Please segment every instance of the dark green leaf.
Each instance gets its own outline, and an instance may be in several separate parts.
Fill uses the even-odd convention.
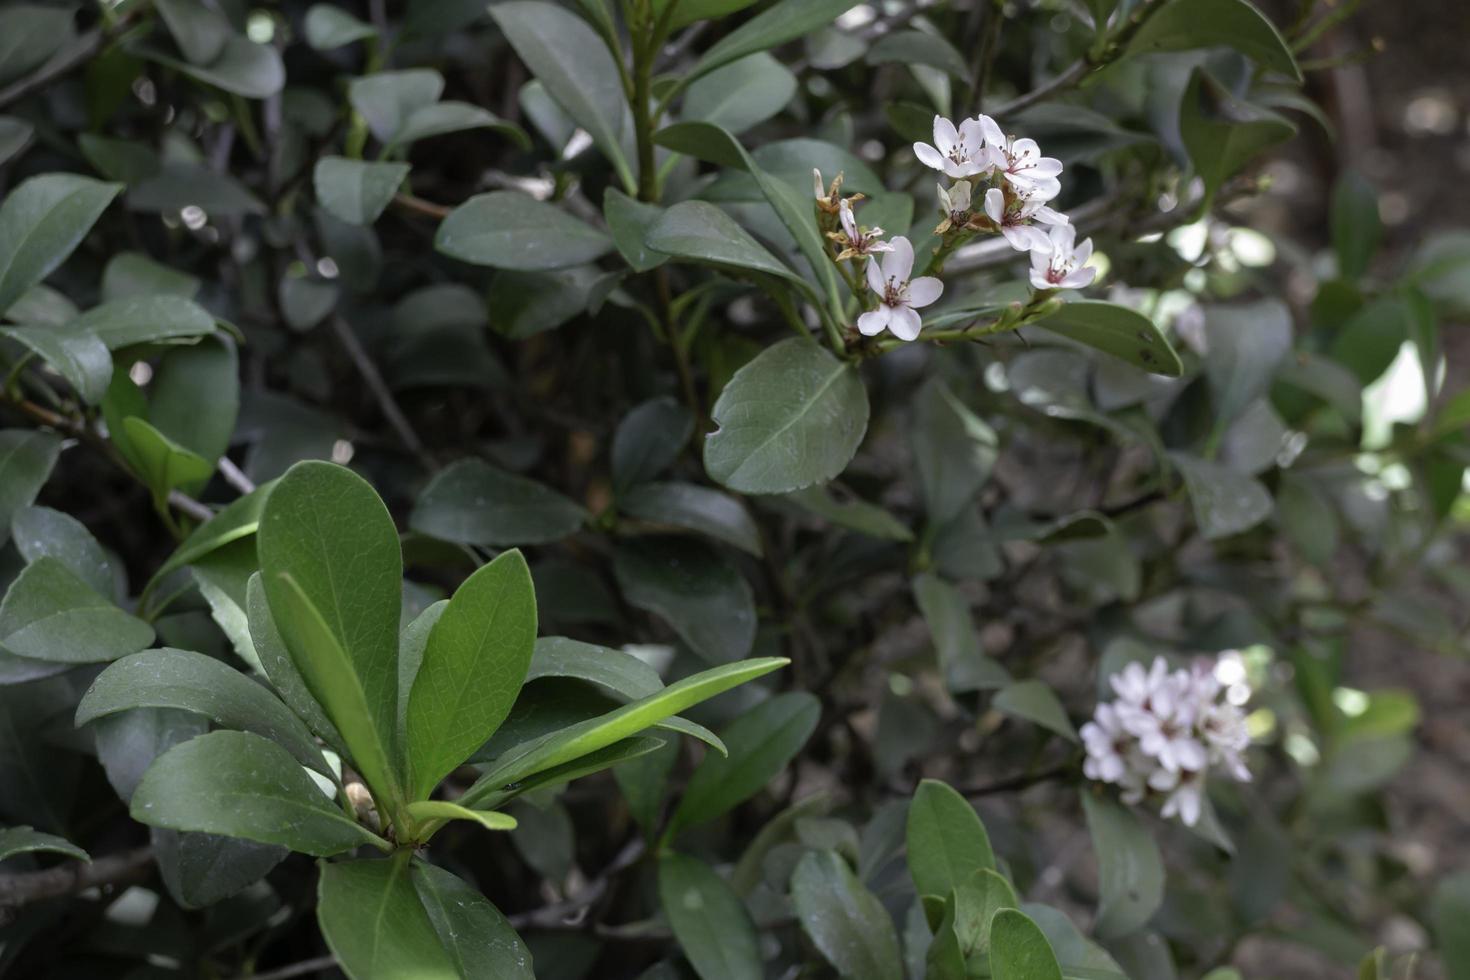
[[[449,214],[440,225],[434,240],[436,250],[464,262],[515,270],[550,270],[586,263],[606,253],[612,244],[606,235],[554,206],[514,191],[497,191],[472,197]],[[516,0],[496,6],[497,12],[511,6],[531,5],[531,0]]]
[[[443,948],[455,965],[462,980],[534,980],[531,954],[504,916],[475,888],[455,875],[422,861],[411,864],[410,876],[415,890]]]
[[[1206,308],[1204,329],[1209,355],[1205,362],[1206,371],[1214,397],[1217,424],[1222,426],[1240,417],[1247,407],[1269,389],[1277,369],[1290,351],[1293,333],[1291,314],[1283,302],[1272,299],[1246,305],[1227,306],[1215,305]]]
[[[390,142],[414,111],[437,102],[444,87],[444,77],[432,69],[411,69],[402,71],[384,71],[353,79],[348,88],[349,98],[354,108],[363,116],[374,136],[382,143]]]
[[[0,12],[0,81],[8,81],[38,68],[75,37],[75,10],[67,7],[14,2]]]
[[[1341,275],[1350,279],[1359,278],[1366,273],[1382,237],[1383,229],[1378,207],[1378,196],[1374,187],[1359,173],[1350,170],[1340,177],[1333,191],[1331,215],[1331,236]]]
[[[0,334],[14,339],[48,362],[72,387],[83,401],[90,405],[97,405],[104,396],[111,381],[113,370],[112,359],[107,347],[93,332],[75,327],[30,326],[26,327],[0,327]]]
[[[782,0],[725,36],[705,52],[686,77],[686,81],[691,81],[729,63],[802,36],[833,21],[853,5],[851,0]]]
[[[804,855],[791,878],[791,899],[803,929],[825,958],[844,977],[853,980],[893,980],[904,975],[893,921],[882,904],[856,877],[843,859],[833,851],[815,851]]]
[[[87,852],[61,837],[37,831],[27,825],[14,827],[0,828],[0,861],[24,853],[46,852],[63,854],[84,861],[91,861]]]
[[[261,575],[257,572],[248,580],[246,596],[246,614],[253,647],[262,670],[285,702],[308,727],[341,753],[347,753],[344,740],[307,687],[274,623],[261,580]]]
[[[1196,69],[1181,102],[1180,133],[1196,172],[1205,184],[1206,201],[1210,200],[1227,179],[1243,169],[1264,150],[1294,136],[1297,128],[1286,119],[1270,111],[1238,99],[1201,69]],[[1239,4],[1242,0],[1224,0]]]
[[[479,106],[457,101],[443,101],[413,110],[393,137],[390,145],[395,148],[436,136],[474,129],[493,128],[513,140],[524,150],[530,149],[530,139],[520,127],[501,118]]]
[[[914,399],[910,441],[929,520],[937,527],[954,519],[963,508],[969,505],[989,476],[998,454],[998,440],[993,430],[958,399],[946,384],[936,377],[925,384]]]
[[[0,604],[0,649],[16,656],[66,664],[107,662],[142,649],[153,643],[154,633],[148,624],[122,611],[88,585],[57,558],[42,556],[26,566],[10,586]]]
[[[789,103],[796,91],[797,83],[795,76],[771,55],[760,52],[731,63],[704,76],[690,85],[684,99],[682,115],[685,119],[707,122],[737,135],[776,115]]]
[[[0,207],[0,313],[6,311],[28,290],[56,269],[75,249],[122,187],[74,175],[56,173],[31,177],[9,191]]]
[[[784,495],[784,499],[831,523],[881,540],[900,541],[913,541],[913,532],[889,512],[876,505],[851,496],[835,497],[829,486],[814,486]]]
[[[1039,680],[1028,680],[1014,683],[998,691],[991,703],[992,708],[1018,718],[1025,719],[1050,730],[1073,742],[1078,742],[1077,732],[1052,687]]]
[[[1074,301],[1066,304],[1055,313],[1037,322],[1037,326],[1103,351],[1153,373],[1174,377],[1182,375],[1183,367],[1177,354],[1151,319],[1131,309],[1114,304],[1096,301]]]
[[[140,344],[190,341],[215,332],[215,320],[208,312],[187,298],[177,295],[150,295],[146,296],[130,296],[110,301],[88,311],[75,321],[74,328],[88,330],[97,335],[109,349],[115,350]]]
[[[1229,537],[1252,527],[1269,517],[1273,509],[1273,502],[1269,492],[1258,480],[1222,464],[1178,452],[1169,453],[1169,458],[1182,475],[1189,492],[1196,521],[1203,536],[1208,540]]]
[[[646,272],[667,262],[669,257],[646,246],[647,233],[657,222],[665,210],[658,205],[642,202],[630,197],[614,187],[609,187],[604,195],[604,215],[617,250],[635,272]]]
[[[209,5],[195,0],[154,0],[154,7],[160,14],[179,47],[189,62],[198,65],[208,65],[219,57],[234,31],[228,19]]]
[[[1012,681],[1004,667],[983,652],[971,618],[969,602],[955,586],[930,571],[915,577],[912,584],[916,602],[930,630],[943,677],[951,691],[962,692],[1003,687]]]
[[[757,272],[800,281],[792,270],[772,254],[716,205],[703,201],[685,201],[670,207],[649,230],[645,239],[647,247],[674,257],[729,268]]]
[[[478,459],[464,459],[437,473],[420,495],[408,523],[414,530],[445,540],[465,544],[500,546],[541,544],[565,538],[575,532],[587,518],[587,512],[571,500],[540,483],[497,468]]]
[[[1470,932],[1464,927],[1470,920],[1470,876],[1462,872],[1442,878],[1434,892],[1430,906],[1430,917],[1448,980],[1467,980],[1470,976]]]
[[[320,51],[335,49],[358,41],[376,37],[377,33],[375,29],[341,8],[328,3],[317,3],[307,10],[304,25],[306,40],[311,47]]]
[[[83,524],[64,512],[37,506],[28,506],[17,510],[11,523],[14,544],[27,563],[48,556],[59,561],[101,595],[111,595],[117,586],[119,572],[114,567],[112,560]]]
[[[1099,866],[1100,894],[1095,930],[1102,937],[1119,937],[1133,932],[1145,925],[1162,903],[1165,877],[1162,859],[1152,834],[1131,811],[1116,803],[1084,790],[1082,799]]]
[[[612,475],[616,492],[622,494],[635,485],[651,480],[674,462],[693,433],[694,419],[691,413],[672,398],[665,396],[647,401],[635,407],[620,423],[614,435],[611,452]]]
[[[623,497],[619,508],[628,515],[655,524],[688,529],[708,535],[758,557],[762,554],[760,533],[749,513],[737,498],[709,488],[687,483],[647,483],[633,488]]]
[[[181,61],[154,50],[138,49],[139,55],[182,72],[203,83],[246,98],[263,100],[279,93],[285,84],[286,74],[280,54],[269,44],[256,43],[241,35],[230,35],[216,59],[205,65]]]
[[[670,537],[649,537],[620,543],[616,550],[614,571],[621,591],[630,604],[664,619],[695,652],[710,663],[728,663],[749,653],[755,636],[756,614],[752,590],[738,568],[713,547],[697,539]]]
[[[969,81],[971,71],[965,60],[949,41],[940,36],[917,30],[899,30],[884,35],[868,49],[866,60],[869,65],[892,63],[907,65],[924,65],[946,73],[963,81]]]
[[[361,225],[373,223],[388,205],[410,170],[407,163],[371,162],[326,155],[318,160],[313,171],[313,183],[318,202],[328,211],[345,222]]]
[[[329,856],[371,843],[386,850],[389,845],[345,815],[283,748],[260,736],[243,732],[217,731],[187,741],[167,751],[154,762],[135,791],[130,806],[133,818],[152,826],[225,835],[283,846],[312,855]]]
[[[408,851],[401,851],[390,859],[322,863],[320,870],[317,917],[322,934],[343,971],[353,980],[456,980],[484,974],[462,973],[456,960],[474,944],[473,935],[455,936],[456,946],[446,947],[416,887],[422,880],[432,906],[437,908],[440,927],[456,931],[466,917],[475,918],[464,906],[451,911],[443,906],[445,884],[440,878],[413,874]]]
[[[685,855],[666,853],[659,861],[658,881],[661,905],[680,946],[701,980],[761,980],[765,975],[755,928],[744,905],[726,881],[701,861]]]
[[[704,449],[705,466],[711,477],[726,487],[743,493],[784,493],[833,479],[847,466],[867,430],[868,398],[858,372],[809,340],[794,337],[768,348],[738,371],[723,390],[711,413],[719,428],[707,437]]]
[[[1216,46],[1229,46],[1251,58],[1264,68],[1279,72],[1299,81],[1301,74],[1289,47],[1270,20],[1246,0],[1174,0],[1149,16],[1133,36],[1128,48],[1130,54],[1188,50]]]

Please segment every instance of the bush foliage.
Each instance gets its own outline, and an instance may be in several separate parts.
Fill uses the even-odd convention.
[[[1304,3],[1277,23],[1247,0],[1095,0],[856,5],[850,0],[368,0],[368,6],[227,0],[8,1],[0,9],[0,965],[17,976],[464,978],[1232,979],[1246,939],[1295,945],[1362,977],[1405,976],[1415,963],[1375,946],[1388,916],[1417,919],[1447,977],[1470,977],[1470,878],[1415,879],[1395,845],[1386,788],[1414,753],[1419,706],[1404,689],[1365,689],[1345,663],[1358,630],[1388,631],[1413,658],[1463,652],[1466,579],[1452,532],[1465,518],[1470,392],[1447,390],[1438,326],[1470,308],[1470,249],[1459,235],[1432,240],[1407,261],[1382,255],[1375,189],[1349,173],[1332,193],[1329,249],[1244,227],[1270,154],[1328,121],[1305,93],[1302,54],[1350,10]]]

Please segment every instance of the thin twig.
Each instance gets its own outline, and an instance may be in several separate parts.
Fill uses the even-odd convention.
[[[243,496],[252,492],[256,489],[255,483],[245,474],[238,467],[232,460],[225,456],[220,456],[217,465],[220,475]]]
[[[450,207],[426,200],[407,193],[397,193],[393,199],[393,203],[403,209],[425,215],[440,220],[446,218],[454,210]]]
[[[1046,83],[994,109],[990,115],[1003,117],[1015,114],[1077,84],[1093,70],[1093,66],[1085,59],[1081,59]]]
[[[72,895],[90,888],[115,885],[141,878],[153,860],[153,848],[145,846],[121,854],[102,857],[86,862],[78,861],[39,871],[0,875],[0,921],[4,920],[11,911],[39,901]]]
[[[330,320],[334,332],[378,403],[385,417],[404,445],[431,472],[438,469],[438,463],[428,452],[417,434],[402,411],[390,389],[370,357],[362,346],[350,324],[341,315],[333,315]]]

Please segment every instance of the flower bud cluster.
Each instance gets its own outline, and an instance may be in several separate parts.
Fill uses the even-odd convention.
[[[1171,671],[1161,656],[1147,669],[1135,662],[1109,679],[1116,699],[1098,705],[1093,720],[1082,727],[1081,734],[1087,753],[1083,773],[1090,779],[1119,786],[1125,803],[1136,804],[1151,796],[1163,799],[1161,813],[1166,818],[1176,816],[1191,827],[1201,819],[1207,776],[1216,772],[1241,783],[1251,781],[1244,755],[1250,740],[1243,711],[1224,697],[1225,688],[1217,678],[1214,660],[1202,660],[1190,668]]]

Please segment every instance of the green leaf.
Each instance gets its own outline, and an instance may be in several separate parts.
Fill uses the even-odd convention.
[[[681,116],[690,121],[698,120],[718,126],[732,134],[739,134],[776,115],[790,102],[797,89],[797,79],[786,67],[767,53],[760,52],[733,62],[704,76],[690,85],[684,98]]]
[[[152,826],[225,835],[284,846],[308,854],[328,857],[368,843],[387,851],[390,845],[342,813],[283,747],[252,733],[216,730],[173,747],[154,762],[133,794],[130,810],[134,819]]]
[[[149,343],[167,343],[179,341],[192,341],[215,331],[215,320],[208,312],[191,300],[181,295],[130,296],[106,302],[86,312],[74,322],[71,328],[93,332],[111,350]]]
[[[0,827],[0,861],[24,853],[46,852],[63,854],[84,861],[92,860],[87,852],[61,837],[37,831],[28,826]]]
[[[617,250],[635,272],[646,272],[668,262],[668,256],[650,249],[646,244],[647,234],[665,211],[661,206],[636,200],[614,187],[609,187],[604,194],[604,216]]]
[[[119,570],[115,569],[112,560],[83,524],[69,514],[46,507],[28,506],[17,510],[11,523],[14,543],[21,556],[29,563],[48,556],[59,561],[101,595],[111,595],[117,587]]]
[[[943,782],[925,779],[920,784],[909,807],[906,834],[909,870],[919,895],[946,897],[955,889],[964,885],[976,871],[995,868],[995,859],[986,829],[971,804],[955,790]]]
[[[169,162],[163,166],[160,172],[132,184],[125,200],[129,210],[159,214],[171,214],[187,207],[198,207],[209,216],[229,218],[264,214],[267,207],[237,180],[225,173],[216,172],[198,164]]]
[[[924,572],[913,579],[912,586],[916,602],[930,630],[941,672],[949,689],[956,693],[1004,687],[1011,682],[1010,676],[1003,666],[983,652],[971,617],[969,601],[955,586],[931,572]]]
[[[853,5],[852,0],[782,0],[725,36],[703,54],[684,80],[689,82],[722,66],[805,35],[820,27],[828,25]]]
[[[532,741],[506,753],[459,801],[462,805],[478,807],[504,787],[612,745],[694,705],[789,664],[786,658],[758,658],[709,669],[676,682],[651,695],[589,720]]]
[[[472,264],[527,271],[559,269],[588,262],[606,253],[613,244],[607,236],[557,207],[515,191],[496,191],[475,196],[453,210],[441,223],[435,236],[434,247],[441,253]],[[496,12],[511,6],[531,5],[530,0],[516,0],[495,6]]]
[[[239,408],[240,374],[237,351],[233,341],[220,334],[202,339],[199,343],[170,349],[157,364],[149,388],[148,421],[170,439],[211,463],[224,455],[231,441]]]
[[[462,980],[534,980],[531,953],[501,913],[475,888],[455,875],[422,861],[414,861],[410,873],[414,887],[444,950],[454,963]]]
[[[154,633],[148,624],[122,611],[101,595],[56,558],[43,556],[28,564],[13,581],[0,604],[0,649],[16,656],[64,664],[107,662],[143,649],[153,643]]]
[[[804,855],[791,877],[791,899],[801,926],[823,956],[845,978],[852,980],[893,980],[904,975],[895,927],[883,905],[856,877],[843,859],[833,851],[815,851]]]
[[[444,88],[444,77],[432,69],[411,69],[400,71],[383,71],[353,79],[348,85],[348,96],[353,107],[366,121],[374,137],[384,144],[389,143],[414,111],[437,102]]]
[[[329,212],[343,221],[358,225],[372,224],[383,212],[411,169],[408,163],[370,162],[326,155],[318,160],[313,171],[313,183],[318,202]]]
[[[119,429],[124,438],[121,442],[115,435],[113,441],[152,492],[160,508],[171,490],[180,489],[187,493],[203,487],[213,473],[216,464],[181,446],[140,417],[130,416],[122,420]]]
[[[669,23],[670,30],[676,30],[702,20],[712,20],[724,17],[751,6],[754,0],[680,0],[679,5],[671,17]],[[653,8],[656,14],[662,14],[670,0],[653,0]]]
[[[509,551],[476,571],[460,586],[431,629],[409,700],[407,727],[412,792],[417,799],[427,798],[437,783],[490,738],[508,714],[524,682],[535,642],[537,618],[534,589],[526,563],[519,551]]]
[[[1202,69],[1196,69],[1182,98],[1180,114],[1180,133],[1196,173],[1205,184],[1206,206],[1227,179],[1240,171],[1266,149],[1291,138],[1296,132],[1296,126],[1273,112],[1237,99]]]
[[[1246,305],[1214,305],[1206,307],[1204,330],[1209,355],[1204,362],[1215,405],[1216,425],[1222,427],[1237,418],[1254,402],[1269,390],[1278,368],[1290,352],[1293,334],[1291,313],[1284,303],[1274,298]]]
[[[22,182],[8,193],[0,207],[0,314],[9,309],[24,293],[51,273],[71,254],[106,208],[121,190],[122,186],[73,175],[54,173],[32,177]]]
[[[444,101],[414,109],[393,136],[389,146],[393,149],[436,136],[469,130],[487,128],[496,130],[515,141],[523,151],[531,148],[530,139],[520,127],[497,116],[480,106],[458,101]]]
[[[932,916],[937,910],[941,917],[926,958],[933,976],[953,977],[962,980],[967,976],[967,963],[981,965],[987,969],[993,915],[1001,908],[1018,909],[1019,904],[1014,891],[1006,879],[992,869],[982,869],[971,875],[944,900],[942,910],[935,909],[935,895],[924,902],[926,913]]]
[[[317,917],[322,934],[344,973],[353,980],[460,980],[472,974],[462,973],[446,948],[421,900],[416,877],[431,894],[443,894],[443,879],[412,873],[407,850],[387,860],[359,860],[320,864]],[[468,910],[448,911],[441,898],[435,900],[442,926],[455,935]],[[457,940],[468,945],[473,939],[466,935]]]
[[[266,499],[275,485],[275,480],[260,485],[253,491],[235,500],[193,531],[158,569],[144,590],[145,595],[168,575],[231,543],[255,534]]]
[[[207,4],[193,0],[154,0],[154,7],[161,15],[171,34],[189,62],[200,65],[208,65],[220,56],[226,43],[235,31],[226,17]]]
[[[250,575],[247,585],[245,609],[251,641],[262,670],[282,699],[308,727],[342,755],[348,754],[345,741],[310,692],[303,677],[296,667],[271,615],[260,573]]]
[[[195,298],[201,287],[201,281],[196,277],[155,261],[142,253],[125,251],[116,254],[109,259],[103,273],[101,292],[104,301],[140,296],[173,295],[188,299]]]
[[[991,707],[1008,715],[1030,721],[1060,735],[1073,742],[1078,742],[1077,733],[1062,704],[1050,686],[1040,680],[1027,680],[1014,683],[996,693],[991,703]]]
[[[377,37],[376,29],[337,6],[327,3],[318,3],[309,8],[305,16],[304,29],[307,42],[313,49],[320,51],[332,50],[362,40]]]
[[[1383,228],[1378,206],[1378,196],[1375,188],[1363,175],[1355,171],[1346,171],[1338,180],[1333,190],[1330,219],[1333,249],[1337,257],[1339,272],[1344,278],[1357,279],[1366,273],[1382,239]]]
[[[868,50],[866,60],[869,65],[892,63],[907,65],[925,65],[946,73],[963,81],[969,81],[970,69],[965,60],[949,41],[940,36],[917,30],[899,30],[882,35]]]
[[[752,589],[737,567],[715,548],[698,539],[672,537],[648,537],[618,543],[615,554],[614,573],[623,595],[631,606],[653,613],[668,623],[699,656],[711,663],[727,663],[748,654],[754,641],[757,619]]]
[[[1246,0],[1174,0],[1148,17],[1134,35],[1126,51],[1129,55],[1189,50],[1218,46],[1229,46],[1257,62],[1261,67],[1284,74],[1299,82],[1302,76],[1289,47],[1270,20]]]
[[[115,713],[142,707],[179,709],[203,715],[221,727],[251,732],[281,745],[301,764],[331,778],[334,773],[306,726],[263,686],[221,662],[205,655],[180,649],[162,648],[141,651],[113,663],[95,679],[78,704],[75,721],[78,727]]]
[[[623,121],[627,108],[620,76],[606,45],[586,22],[568,10],[554,4],[532,0],[515,0],[494,4],[489,11],[522,61],[569,117],[592,137],[594,143],[613,165],[630,192],[634,184],[621,143]]]
[[[1183,477],[1190,496],[1195,519],[1205,540],[1214,540],[1231,536],[1253,527],[1271,515],[1274,505],[1269,491],[1256,479],[1222,464],[1174,451],[1168,455]]]
[[[762,554],[760,532],[746,508],[736,497],[692,483],[648,483],[635,487],[624,496],[619,506],[626,515],[655,524],[697,531],[724,542],[758,557]]]
[[[502,470],[477,458],[457,461],[436,474],[418,497],[408,524],[415,531],[455,543],[496,546],[544,544],[570,536],[587,520],[587,512],[577,504],[541,483]]]
[[[703,201],[685,201],[668,208],[648,231],[645,240],[647,247],[674,257],[725,268],[753,271],[800,282],[800,278],[716,205]]]
[[[712,416],[719,428],[705,439],[704,462],[710,476],[725,487],[744,493],[784,493],[833,479],[847,466],[866,432],[869,411],[866,391],[855,369],[808,340],[792,337],[765,350],[733,375],[714,406]]]
[[[1129,308],[1105,302],[1084,300],[1067,303],[1055,313],[1036,322],[1039,327],[1095,348],[1150,372],[1170,377],[1180,377],[1183,372],[1182,362],[1157,325],[1149,318]]]
[[[24,3],[13,3],[0,10],[0,81],[7,82],[40,67],[60,49],[75,39],[75,12],[72,8]]]
[[[495,831],[508,831],[516,828],[517,822],[514,817],[497,811],[479,810],[472,810],[452,802],[436,800],[421,800],[410,804],[407,808],[408,815],[416,820],[463,820],[480,824],[485,829]]]
[[[1470,874],[1462,873],[1445,876],[1436,887],[1430,901],[1429,915],[1448,980],[1470,980],[1470,933],[1465,928],[1466,922],[1470,922]]]
[[[720,734],[729,754],[708,753],[694,773],[670,822],[667,838],[671,839],[679,830],[715,820],[757,793],[779,774],[799,752],[814,731],[821,712],[821,705],[816,697],[805,692],[788,692],[770,698],[744,712]]]
[[[994,914],[991,926],[991,949],[990,953],[991,973],[995,980],[1063,980],[1063,974],[1056,957],[1044,933],[1027,915],[1017,909],[1001,909]]]
[[[257,535],[262,581],[274,622],[306,686],[343,737],[361,774],[378,794],[396,797],[395,767],[398,638],[402,587],[402,559],[396,530],[385,505],[367,482],[342,466],[312,461],[295,464],[280,480],[267,499]]]
[[[246,98],[262,100],[278,94],[284,86],[286,75],[281,56],[273,46],[254,42],[241,35],[231,35],[226,41],[218,57],[206,65],[182,61],[155,50],[139,48],[134,51],[140,56],[180,71],[196,80]]]
[[[93,332],[73,327],[30,326],[26,327],[0,327],[0,335],[7,336],[20,343],[45,360],[69,383],[83,401],[90,405],[97,405],[104,396],[113,375],[112,359],[106,346]]]
[[[906,542],[913,540],[913,532],[893,515],[879,506],[851,496],[835,497],[830,486],[814,486],[784,495],[785,500],[835,525],[881,540]]]
[[[942,380],[936,377],[924,384],[914,399],[910,441],[929,520],[935,527],[947,524],[971,503],[989,476],[998,455],[998,440],[993,430],[958,399]]]
[[[661,906],[679,945],[701,980],[762,980],[765,974],[755,928],[743,903],[724,879],[697,858],[667,852],[659,860],[658,881]]]
[[[639,404],[622,419],[614,435],[611,451],[611,466],[615,492],[621,495],[634,486],[652,479],[672,464],[683,450],[694,430],[693,414],[671,397],[663,396]]]
[[[1148,922],[1163,901],[1165,874],[1161,855],[1153,836],[1131,810],[1091,792],[1083,791],[1082,800],[1099,867],[1099,906],[1094,930],[1103,938],[1117,938],[1136,931]]]

